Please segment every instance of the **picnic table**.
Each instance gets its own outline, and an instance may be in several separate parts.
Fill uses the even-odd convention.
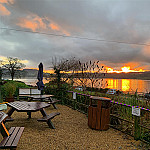
[[[27,112],[28,117],[30,120],[31,116],[31,112],[35,112],[40,111],[42,115],[45,119],[41,121],[43,121],[47,122],[47,124],[48,124],[50,128],[55,128],[51,121],[51,119],[55,117],[55,116],[60,114],[59,112],[55,112],[48,115],[45,110],[44,108],[50,107],[51,104],[50,103],[40,102],[34,102],[18,101],[20,102],[16,101],[14,102],[7,103],[7,104],[10,108],[8,112],[7,113],[10,119],[11,118],[12,120],[11,115],[12,115],[14,111],[21,112]]]
[[[48,100],[49,103],[52,104],[55,109],[57,109],[56,105],[54,104],[57,102],[59,102],[59,100],[55,101],[51,98],[55,95],[51,95],[43,94],[45,95],[37,94],[22,94],[18,96],[21,97],[27,97],[30,99],[27,101],[38,100],[43,101]]]

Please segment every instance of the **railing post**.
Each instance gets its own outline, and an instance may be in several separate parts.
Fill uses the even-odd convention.
[[[134,139],[136,140],[140,140],[141,135],[140,122],[140,116],[134,116]],[[137,91],[136,89],[135,96],[134,106],[135,106],[139,105],[137,103]]]
[[[140,117],[138,116],[134,116],[134,139],[136,140],[140,140],[141,135],[139,134],[141,134],[140,127]]]

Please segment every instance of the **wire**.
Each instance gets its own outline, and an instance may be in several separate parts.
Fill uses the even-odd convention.
[[[81,37],[77,36],[70,36],[58,34],[48,33],[35,31],[31,31],[18,29],[8,28],[3,27],[1,28],[0,29],[9,30],[20,32],[34,33],[35,35],[35,33],[38,34],[42,34],[46,35],[55,36],[63,37],[72,38],[86,40],[96,41],[103,42],[107,42],[111,43],[109,42],[114,43],[124,44],[133,45],[137,45],[144,46],[142,45],[146,46],[150,46],[149,44],[141,43],[134,43],[121,41],[109,40],[104,40],[92,38]]]

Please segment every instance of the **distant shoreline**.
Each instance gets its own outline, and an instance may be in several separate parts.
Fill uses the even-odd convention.
[[[150,76],[149,78],[121,78],[109,77],[104,77],[102,78],[111,79],[129,79],[142,80],[150,80]]]

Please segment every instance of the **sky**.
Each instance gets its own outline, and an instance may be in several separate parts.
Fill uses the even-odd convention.
[[[149,10],[150,0],[0,0],[0,61],[8,57],[16,57],[24,61],[26,68],[38,68],[38,64],[42,62],[46,71],[51,67],[52,58],[56,57],[60,59],[63,58],[75,57],[83,61],[95,60],[99,60],[106,66],[116,69],[125,66],[131,66],[131,69],[142,68],[146,70],[150,70],[150,8]]]

